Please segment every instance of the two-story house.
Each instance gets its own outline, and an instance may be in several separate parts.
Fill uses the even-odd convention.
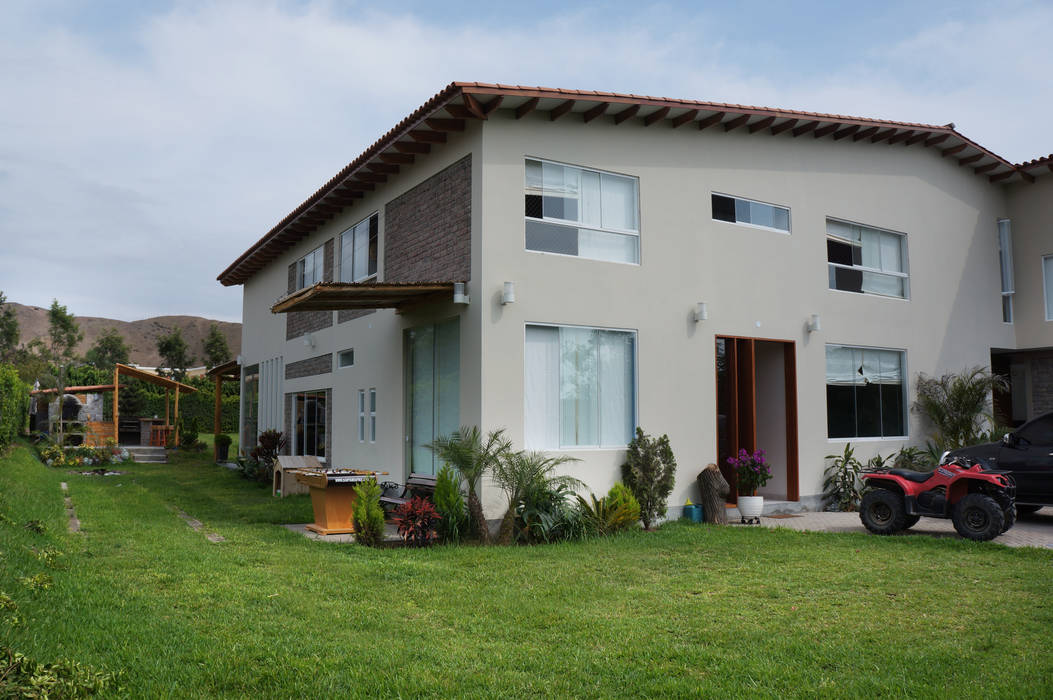
[[[766,449],[776,476],[762,492],[770,500],[817,505],[825,457],[850,440],[864,456],[925,442],[919,418],[910,408],[917,373],[935,375],[993,362],[1014,368],[1013,418],[1043,410],[1053,396],[1053,181],[1049,158],[1015,166],[957,132],[953,125],[938,126],[663,98],[454,82],[394,127],[250,247],[218,277],[224,285],[244,285],[242,446],[251,445],[260,429],[282,429],[293,453],[318,455],[333,465],[380,468],[397,477],[438,468],[426,444],[462,424],[506,429],[516,446],[569,454],[581,460],[565,468],[599,494],[619,478],[624,449],[636,427],[669,436],[680,467],[671,506],[693,497],[698,470],[745,446]],[[498,496],[484,486],[484,504],[497,516]]]

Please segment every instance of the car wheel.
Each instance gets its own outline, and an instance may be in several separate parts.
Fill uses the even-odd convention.
[[[860,518],[864,526],[872,533],[883,535],[892,534],[904,528],[906,519],[902,496],[888,489],[880,488],[869,492],[863,497],[860,507]]]
[[[1035,513],[1043,507],[1039,505],[1016,505],[1017,515],[1030,515]]]
[[[904,520],[903,529],[909,529],[919,522],[921,516],[917,515],[904,515]]]
[[[952,515],[952,521],[957,532],[964,538],[979,541],[985,541],[993,539],[1002,533],[1004,521],[1003,510],[994,499],[989,496],[978,493],[966,494],[955,506]]]

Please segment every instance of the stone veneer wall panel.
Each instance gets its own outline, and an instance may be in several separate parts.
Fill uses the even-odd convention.
[[[286,313],[286,340],[291,340],[309,333],[333,326],[333,313],[329,311],[309,311],[307,312],[292,312]],[[323,281],[329,282],[333,280],[335,253],[335,239],[331,238],[324,243],[323,258]],[[288,276],[288,294],[296,291],[297,261],[289,265]]]
[[[375,313],[377,313],[375,309],[370,310],[354,309],[349,310],[341,310],[337,312],[337,323],[343,323],[349,321]]]
[[[296,362],[289,363],[285,365],[285,380],[294,379],[304,377],[326,374],[332,372],[332,353],[328,353]]]
[[[471,270],[471,154],[390,202],[385,206],[384,239],[384,282],[451,281],[469,280]]]

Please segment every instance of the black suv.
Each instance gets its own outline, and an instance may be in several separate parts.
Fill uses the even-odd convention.
[[[978,462],[989,468],[1011,472],[1016,484],[1016,501],[1018,512],[1023,513],[1036,512],[1041,506],[1053,506],[1053,413],[1047,413],[1028,422],[1012,433],[1006,434],[1001,441],[962,448],[946,452],[941,459],[941,464],[958,456],[972,462]]]

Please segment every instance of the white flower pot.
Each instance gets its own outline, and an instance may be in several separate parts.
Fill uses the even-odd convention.
[[[764,496],[742,496],[738,496],[737,505],[743,523],[752,522],[759,524],[759,518],[763,510]]]

